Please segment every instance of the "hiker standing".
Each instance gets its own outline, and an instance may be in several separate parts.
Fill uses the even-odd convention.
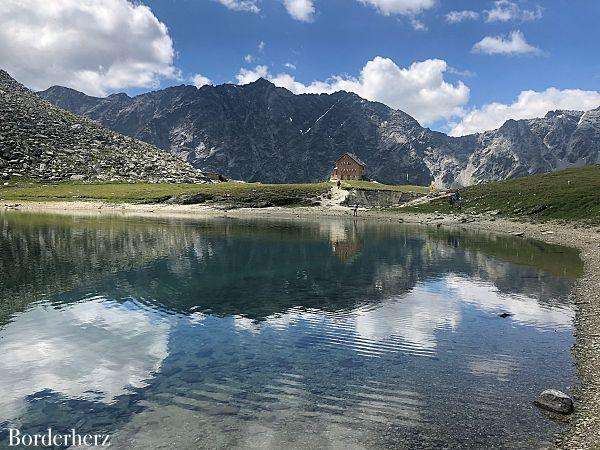
[[[357,204],[355,204],[353,212],[355,217],[357,216],[357,213],[359,205]]]

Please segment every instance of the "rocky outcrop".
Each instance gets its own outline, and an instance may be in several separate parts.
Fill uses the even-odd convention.
[[[76,181],[171,182],[201,182],[209,180],[180,158],[146,143],[111,131],[88,119],[76,116],[45,101],[18,83],[5,72],[0,70],[0,177],[7,179],[14,177],[23,177],[51,181],[72,180]]]
[[[541,408],[555,413],[564,414],[571,414],[574,410],[574,402],[568,395],[560,391],[551,389],[543,391],[535,402],[535,404]]]
[[[413,192],[400,192],[384,190],[360,190],[356,189],[350,191],[343,202],[340,204],[352,207],[356,205],[368,208],[388,208],[402,205],[410,201],[423,197],[423,195]]]
[[[600,162],[600,109],[586,113],[573,111],[555,111],[539,119],[506,122],[500,129],[470,136],[452,137],[424,128],[409,115],[379,103],[367,101],[352,93],[340,92],[329,95],[296,95],[263,79],[247,85],[194,86],[177,86],[132,97],[119,93],[105,98],[94,98],[65,87],[53,87],[38,94],[59,106],[91,118],[116,131],[145,141],[183,157],[194,166],[206,171],[217,171],[228,177],[248,181],[279,182],[302,182],[327,180],[336,159],[344,152],[353,152],[367,164],[366,176],[382,182],[428,185],[432,181],[439,186],[449,187],[510,178]]]
[[[123,94],[104,98],[82,97],[65,88],[56,87],[40,93],[42,97],[58,105],[83,114],[114,130],[145,141],[183,157],[193,165],[205,171],[217,171],[230,178],[248,181],[277,182],[321,181],[328,178],[334,162],[344,151],[354,152],[360,157],[368,157],[368,175],[376,179],[397,182],[408,182],[419,184],[429,184],[430,172],[421,157],[419,137],[424,131],[414,119],[399,111],[392,110],[383,104],[368,102],[354,94],[342,92],[331,95],[295,95],[262,79],[246,86],[226,85],[211,87],[177,86],[131,98]],[[413,137],[405,139],[406,144],[398,145],[399,132],[409,133]]]
[[[600,109],[585,113],[578,111],[551,111],[543,118],[527,120],[509,120],[500,129],[473,136],[476,140],[472,154],[468,158],[467,164],[460,174],[459,183],[465,185],[472,184],[482,180],[499,180],[555,171],[570,167],[576,167],[594,164],[600,162]]]

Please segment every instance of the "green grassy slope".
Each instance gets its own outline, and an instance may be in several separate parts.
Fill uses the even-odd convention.
[[[408,209],[411,211],[450,213],[450,212],[481,213],[497,211],[498,215],[513,218],[530,219],[542,221],[552,220],[573,221],[581,221],[593,224],[600,224],[600,165],[593,165],[582,168],[569,169],[549,174],[537,175],[506,181],[483,184],[461,189],[462,203],[461,207],[451,206],[447,200],[434,201],[429,204]]]
[[[295,184],[226,183],[195,185],[191,184],[107,183],[76,183],[40,184],[23,180],[9,182],[9,186],[0,186],[0,199],[9,201],[98,200],[119,203],[143,203],[164,202],[173,197],[177,198],[176,203],[227,203],[251,206],[282,206],[311,205],[311,200],[327,192],[335,184],[329,183]],[[361,181],[344,181],[341,187],[349,189],[427,193],[427,188],[416,186],[397,186]]]
[[[420,194],[427,194],[429,191],[429,187],[409,185],[390,185],[367,181],[357,180],[346,180],[341,182],[341,187],[345,189],[370,190],[417,193]]]
[[[178,203],[226,203],[253,206],[269,206],[273,205],[290,206],[308,204],[310,200],[328,191],[331,187],[329,183],[307,184],[292,184],[270,185],[243,183],[195,184],[101,183],[88,184],[80,183],[36,184],[23,181],[0,187],[0,199],[12,201],[50,201],[99,200],[117,203],[149,203],[164,202],[176,196]]]
[[[439,200],[418,207],[402,208],[402,212],[477,213],[491,213],[519,220],[550,220],[577,221],[593,224],[600,224],[600,164],[587,167],[499,182],[488,183],[461,189],[462,202],[460,207],[450,205],[447,199]],[[10,201],[97,200],[119,203],[151,203],[171,201],[174,197],[176,203],[218,203],[252,207],[313,205],[315,199],[329,190],[334,183],[294,184],[273,185],[256,183],[228,183],[197,185],[190,184],[104,183],[88,184],[80,183],[38,184],[21,180],[11,182],[6,186],[0,186],[0,200]],[[426,187],[412,186],[395,186],[363,181],[343,181],[342,187],[348,189],[406,192],[425,194],[430,190]]]

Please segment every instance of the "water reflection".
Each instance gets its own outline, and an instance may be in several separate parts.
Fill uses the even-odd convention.
[[[541,443],[559,427],[539,415],[529,400],[548,385],[566,389],[575,381],[569,351],[572,340],[572,309],[566,298],[582,266],[575,251],[528,241],[373,223],[328,220],[309,222],[180,221],[26,215],[0,213],[0,392],[0,429],[15,424],[26,430],[82,428],[86,431],[113,433],[116,448],[150,448],[175,443],[180,447],[292,447],[487,446],[497,444]],[[514,314],[506,320],[496,316],[501,310]]]
[[[155,316],[129,301],[119,303],[108,301],[96,297],[59,308],[49,305],[39,304],[19,315],[18,319],[3,327],[0,360],[1,373],[0,382],[0,410],[4,419],[15,419],[25,412],[27,398],[39,392],[49,391],[73,398],[113,403],[117,397],[137,388],[146,387],[146,382],[159,370],[168,353],[167,346],[170,326],[167,320]]]
[[[357,222],[352,222],[350,226],[348,223],[337,221],[329,221],[322,224],[319,230],[321,234],[329,235],[333,254],[342,262],[346,262],[351,260],[359,253],[362,248],[363,244],[361,236],[359,232]]]
[[[549,307],[536,301],[527,295],[519,294],[508,295],[502,292],[495,285],[479,281],[475,282],[458,277],[452,276],[446,279],[446,287],[453,297],[458,299],[462,302],[473,304],[476,308],[489,312],[506,312],[512,315],[512,320],[521,324],[533,326],[541,330],[550,330],[571,329],[575,312],[569,307],[561,307],[557,305]]]

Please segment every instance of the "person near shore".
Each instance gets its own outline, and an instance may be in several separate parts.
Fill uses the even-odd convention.
[[[341,188],[341,182],[339,179],[337,182],[337,187],[338,189]]]
[[[357,204],[356,203],[353,210],[353,214],[355,218],[357,215],[359,205]]]

